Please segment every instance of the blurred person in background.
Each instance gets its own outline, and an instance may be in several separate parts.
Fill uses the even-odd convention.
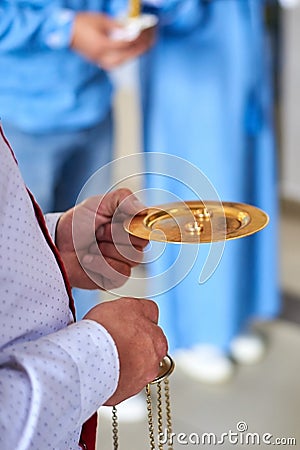
[[[147,29],[132,41],[114,40],[110,35],[121,27],[114,17],[128,9],[127,2],[96,0],[81,1],[19,0],[13,2],[4,0],[0,6],[0,62],[2,69],[0,75],[0,116],[7,135],[14,148],[25,182],[36,197],[44,212],[64,211],[74,205],[83,185],[95,171],[113,159],[112,85],[107,71],[145,52],[153,42],[154,29]],[[83,291],[75,293],[79,317],[94,304],[98,297],[95,293]],[[97,179],[97,192],[104,192],[109,188],[110,174],[102,170],[101,180]]]
[[[189,274],[174,288],[156,297],[160,310],[160,323],[168,336],[170,347],[178,364],[192,377],[207,383],[219,383],[229,380],[234,372],[233,358],[237,363],[250,364],[258,362],[265,354],[265,341],[252,328],[252,320],[270,320],[277,316],[280,308],[278,281],[277,225],[278,220],[277,197],[276,152],[272,111],[272,80],[270,74],[270,57],[264,20],[264,2],[260,0],[189,0],[174,3],[173,11],[161,18],[157,43],[150,53],[144,56],[141,68],[141,82],[144,118],[144,148],[146,152],[163,152],[184,158],[199,168],[210,180],[222,200],[249,203],[264,209],[271,218],[267,228],[254,236],[227,242],[220,263],[211,277],[203,284],[197,283],[209,246],[200,245],[200,256]],[[169,178],[148,175],[147,187],[171,192],[183,200],[193,199],[187,187]],[[171,266],[177,255],[177,245],[167,245],[161,258],[149,265],[149,274],[154,275],[161,274]],[[160,16],[158,1],[148,7]],[[164,203],[158,194],[151,199],[153,204]],[[176,279],[176,269],[172,268],[174,279]],[[156,173],[162,168],[155,167]]]

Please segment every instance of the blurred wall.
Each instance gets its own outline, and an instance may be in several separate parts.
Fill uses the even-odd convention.
[[[281,143],[282,150],[281,187],[281,194],[284,198],[300,202],[300,7],[298,3],[298,6],[282,10],[282,17],[281,21],[282,27],[282,58],[281,91],[281,118],[280,116],[282,138]]]

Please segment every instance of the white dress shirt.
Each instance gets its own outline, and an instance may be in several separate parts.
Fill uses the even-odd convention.
[[[119,364],[117,350],[113,340],[104,328],[95,322],[84,320],[74,324],[69,307],[69,301],[63,278],[55,257],[46,240],[36,218],[33,206],[16,163],[8,146],[0,134],[0,450],[69,450],[77,449],[82,424],[112,395],[116,388],[119,375]],[[50,232],[54,237],[57,215],[49,215],[46,219]]]

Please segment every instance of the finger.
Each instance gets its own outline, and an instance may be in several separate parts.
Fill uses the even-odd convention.
[[[157,326],[157,333],[158,335],[156,341],[156,352],[158,356],[160,362],[161,362],[168,352],[168,342],[166,337],[161,327]]]
[[[92,244],[89,249],[89,253],[93,255],[97,255],[100,251],[104,258],[109,258],[114,259],[118,261],[124,262],[132,267],[133,267],[139,264],[143,261],[143,257],[144,255],[142,249],[137,249],[132,246],[125,245],[119,244],[117,246],[111,242],[102,242],[98,244]]]
[[[96,231],[96,238],[99,243],[104,241],[131,246],[133,246],[137,249],[142,249],[146,247],[149,241],[135,236],[130,235],[124,228],[122,224],[116,223],[111,224],[109,223],[100,227]]]
[[[117,65],[118,65],[127,61],[135,58],[139,56],[149,49],[153,45],[155,41],[155,32],[152,30],[144,30],[135,40],[131,41],[131,45],[127,48],[123,48],[118,54],[113,55],[113,60],[109,61]],[[112,56],[112,53],[107,54],[108,57]]]
[[[95,280],[95,277],[91,278],[88,272],[83,268],[74,252],[69,252],[64,254],[63,260],[67,267],[72,267],[72,272],[70,275],[69,280],[72,287],[79,287],[83,289],[87,289],[91,290],[98,289],[100,285],[102,287],[103,283],[99,283],[99,279]]]
[[[100,14],[102,15],[97,15],[97,21],[99,25],[99,29],[104,30],[105,30],[108,32],[114,29],[122,28],[122,26],[119,21],[118,21],[112,17],[106,14]]]
[[[111,243],[102,243],[99,248],[103,255],[107,258],[115,259],[115,260],[123,262],[130,265],[131,268],[139,264],[143,261],[143,252],[134,248],[133,246],[125,246],[120,244],[116,247]]]
[[[138,53],[136,48],[133,44],[128,48],[118,49],[114,49],[110,46],[110,51],[101,56],[101,60],[99,60],[99,64],[106,70],[111,70],[121,65],[134,58],[138,54],[142,53],[140,50]]]
[[[112,38],[114,30],[119,29],[115,26],[106,31],[109,33],[101,38],[103,39],[102,43],[105,43],[105,50],[102,55],[103,63],[111,61],[120,57],[124,54],[131,51],[135,47],[132,43],[125,40],[116,40]]]
[[[99,51],[99,55],[98,62],[99,66],[106,70],[111,70],[117,67],[126,62],[130,59],[132,59],[132,55],[136,54],[136,48],[133,44],[126,41],[121,41],[110,39],[112,38],[106,35],[106,39],[102,41],[101,51]],[[102,50],[105,44],[105,51]],[[142,53],[142,51],[139,52]]]
[[[129,264],[123,261],[113,259],[108,257],[106,258],[99,252],[97,255],[93,254],[85,254],[81,260],[81,263],[85,271],[87,271],[88,275],[93,279],[93,274],[99,274],[103,277],[110,280],[114,286],[116,284],[120,285],[124,284],[127,280],[131,273],[131,268]]]
[[[120,199],[118,211],[120,215],[123,214],[131,216],[139,214],[144,214],[147,209],[147,208],[133,193],[126,195],[122,200]]]
[[[99,30],[106,33],[110,40],[110,49],[120,50],[120,51],[129,49],[135,45],[135,40],[121,39],[114,39],[114,31],[124,31],[124,25],[117,20],[107,15],[101,15],[98,20],[99,26]]]
[[[154,44],[156,35],[155,28],[151,29],[143,30],[139,36],[135,39],[128,42],[129,45],[126,47],[120,48],[119,51],[106,53],[102,62],[107,66],[113,68],[131,59],[133,59],[139,56],[147,50]]]
[[[121,214],[122,213],[128,215],[134,215],[144,213],[146,207],[139,200],[130,190],[125,188],[123,188],[110,192],[102,197],[99,206],[99,214],[102,214],[108,217],[111,217],[117,214]]]
[[[159,311],[157,304],[154,301],[146,299],[139,299],[140,304],[143,309],[144,315],[151,321],[156,324],[158,323]]]

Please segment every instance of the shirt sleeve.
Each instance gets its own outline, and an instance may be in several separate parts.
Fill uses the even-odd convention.
[[[20,50],[28,51],[35,47],[57,49],[69,47],[71,39],[75,12],[70,9],[62,8],[58,8],[54,3],[48,0],[42,4],[32,1],[23,2],[19,1],[3,0],[0,4],[0,30],[1,52]]]
[[[119,363],[117,350],[114,341],[104,328],[96,322],[89,320],[82,320],[56,332],[34,341],[11,345],[0,351],[0,448],[17,450],[25,448],[35,449],[52,448],[65,436],[79,427],[112,395],[117,386],[119,374]]]

